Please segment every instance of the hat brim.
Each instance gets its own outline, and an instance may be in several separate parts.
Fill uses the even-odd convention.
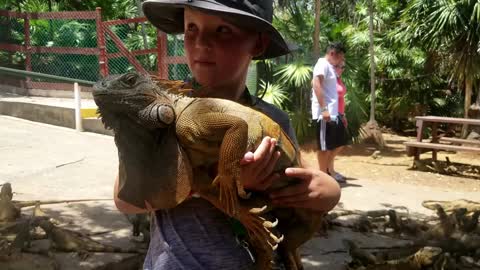
[[[291,47],[285,41],[279,32],[267,21],[259,17],[247,12],[220,4],[214,1],[197,1],[175,0],[148,0],[142,3],[143,11],[147,19],[156,27],[162,31],[171,34],[179,34],[184,32],[184,9],[186,6],[204,11],[210,13],[221,16],[230,22],[246,29],[251,29],[260,32],[267,32],[270,36],[270,42],[268,47],[262,55],[254,58],[255,60],[268,59],[284,55],[290,53]]]

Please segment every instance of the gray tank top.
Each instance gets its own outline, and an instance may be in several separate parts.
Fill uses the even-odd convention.
[[[144,263],[144,270],[211,270],[215,269],[230,270],[247,270],[254,269],[254,264],[250,252],[235,236],[227,216],[217,209],[207,201],[199,198],[192,198],[172,209],[156,211],[152,217],[150,245]],[[249,95],[246,90],[245,102],[268,115],[279,124],[296,144],[296,138],[286,113],[270,104]],[[277,265],[278,269],[284,269]]]

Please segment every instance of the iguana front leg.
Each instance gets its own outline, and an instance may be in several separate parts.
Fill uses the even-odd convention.
[[[208,153],[212,152],[211,148],[220,146],[218,150],[218,166],[217,175],[211,184],[219,188],[219,198],[222,203],[221,208],[229,215],[234,217],[238,215],[238,197],[247,198],[247,195],[242,184],[240,177],[240,161],[247,151],[248,141],[248,124],[241,118],[218,112],[198,114],[190,117],[186,116],[177,118],[176,134],[179,140],[187,152],[193,153],[197,152]],[[192,164],[201,163],[193,159]]]
[[[172,106],[170,101],[166,100],[162,100],[158,98],[159,99],[153,102],[143,109],[139,111],[137,116],[140,124],[148,128],[165,128],[174,123],[175,117],[175,112]]]

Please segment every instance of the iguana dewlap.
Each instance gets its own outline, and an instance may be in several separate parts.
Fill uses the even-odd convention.
[[[114,130],[119,156],[119,198],[138,207],[145,208],[147,204],[156,209],[167,209],[177,205],[187,198],[192,190],[198,193],[226,214],[236,217],[246,228],[249,234],[249,240],[257,255],[259,269],[269,269],[269,261],[272,256],[272,251],[282,239],[270,233],[276,223],[267,221],[261,217],[263,212],[257,209],[267,206],[263,211],[272,211],[279,220],[278,228],[285,237],[279,248],[286,261],[290,261],[289,269],[299,269],[301,265],[296,250],[299,245],[310,239],[320,223],[321,215],[305,209],[283,209],[273,208],[269,200],[263,197],[247,198],[240,176],[240,161],[246,152],[255,150],[266,135],[276,139],[281,156],[274,169],[281,173],[288,167],[300,165],[299,152],[277,123],[264,114],[253,109],[232,101],[213,98],[193,98],[172,94],[172,88],[182,88],[182,82],[162,81],[155,83],[149,77],[131,73],[118,76],[109,77],[95,84],[93,94],[104,124]],[[273,188],[278,188],[296,180],[284,176]],[[216,176],[213,180],[207,172],[210,168],[218,164]]]

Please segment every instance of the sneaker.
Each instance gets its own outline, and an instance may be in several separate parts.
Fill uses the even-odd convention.
[[[337,172],[336,171],[334,175],[330,175],[339,183],[346,183],[346,177],[341,174]]]

